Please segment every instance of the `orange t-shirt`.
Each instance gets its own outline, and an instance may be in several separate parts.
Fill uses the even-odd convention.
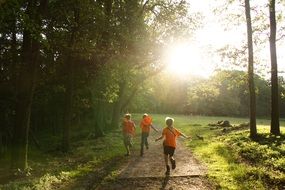
[[[125,134],[129,134],[134,135],[135,133],[135,126],[134,122],[130,120],[124,119],[122,123],[123,129],[123,133]]]
[[[177,137],[181,135],[181,132],[174,128],[174,127],[170,129],[171,128],[165,127],[163,130],[162,135],[165,136],[164,145],[167,146],[173,147],[176,148],[176,141]]]
[[[142,130],[142,132],[149,133],[150,131],[150,127],[152,123],[152,118],[149,116],[145,116],[147,117],[143,118],[140,124],[140,126]]]

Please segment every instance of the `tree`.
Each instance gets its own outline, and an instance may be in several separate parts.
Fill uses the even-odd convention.
[[[21,53],[22,62],[19,75],[17,96],[15,125],[13,138],[12,159],[12,167],[15,168],[26,169],[28,166],[27,162],[28,142],[28,138],[30,123],[30,119],[32,102],[36,83],[36,72],[39,66],[41,44],[40,43],[40,35],[42,27],[42,23],[43,15],[47,8],[48,1],[46,0],[38,1],[34,0],[27,1],[27,6],[23,14],[26,15],[27,20],[23,23],[24,27],[22,35],[23,35],[22,47],[22,55]]]
[[[75,127],[75,119],[82,116],[83,107],[80,105],[80,101],[83,100],[88,102],[89,106],[96,106],[96,108],[90,108],[89,111],[96,110],[96,114],[97,115],[102,115],[97,113],[101,110],[98,106],[98,104],[91,104],[91,88],[95,88],[101,91],[101,86],[92,86],[92,81],[97,80],[96,76],[100,70],[98,65],[106,64],[103,61],[102,52],[106,50],[102,46],[106,44],[107,42],[102,43],[102,34],[105,28],[99,27],[106,21],[103,19],[105,7],[102,5],[103,1],[91,1],[87,0],[81,1],[74,0],[72,1],[53,1],[49,10],[48,24],[46,32],[50,48],[47,52],[51,62],[47,67],[54,67],[55,73],[56,84],[63,89],[61,95],[65,97],[61,99],[64,104],[61,109],[63,114],[60,116],[63,120],[61,149],[66,153],[70,148],[70,133],[74,125]],[[96,119],[94,122],[98,121],[100,119]]]
[[[284,77],[279,77],[279,81],[280,95],[280,117],[285,117],[285,81]]]
[[[245,0],[245,13],[246,17],[247,27],[248,55],[248,82],[250,101],[250,137],[252,138],[256,136],[257,135],[256,122],[256,99],[254,83],[254,68],[253,61],[254,63],[253,56],[253,51],[252,32],[251,18],[250,9],[250,4],[249,0]]]
[[[279,114],[279,101],[278,80],[278,70],[277,65],[276,44],[276,27],[275,6],[275,0],[270,0],[269,3],[270,26],[270,37],[269,39],[270,43],[270,47],[271,67],[271,125],[270,132],[275,135],[280,135]]]
[[[1,125],[0,132],[2,137],[2,141],[1,143],[3,148],[2,155],[3,156],[8,153],[8,149],[3,147],[8,147],[12,140],[12,135],[14,124],[14,119],[16,96],[16,85],[17,77],[19,72],[19,68],[21,49],[22,42],[16,37],[19,32],[19,27],[20,23],[17,19],[21,13],[19,10],[20,5],[11,0],[11,1],[4,3],[0,5],[0,65],[1,69],[0,74],[0,119]]]
[[[65,97],[66,97],[64,117],[62,145],[62,148],[63,152],[68,152],[70,149],[70,130],[72,123],[73,116],[74,110],[73,112],[74,102],[74,87],[75,79],[74,81],[75,75],[75,65],[78,58],[76,55],[77,52],[75,51],[77,44],[76,44],[79,32],[80,23],[79,23],[81,11],[80,9],[79,2],[75,0],[72,5],[71,10],[71,15],[72,20],[70,24],[69,34],[67,34],[69,37],[65,53],[65,57],[66,76],[65,83],[66,93]]]
[[[106,67],[111,80],[110,86],[115,89],[115,97],[113,100],[113,110],[111,126],[113,127],[117,127],[122,111],[126,110],[128,105],[139,91],[144,81],[163,69],[157,60],[160,58],[160,52],[157,51],[159,46],[162,47],[167,37],[178,35],[178,31],[182,33],[186,30],[188,23],[185,22],[185,15],[187,11],[186,7],[186,2],[182,0],[177,2],[171,1],[166,2],[157,0],[143,2],[143,1],[133,0],[135,1],[115,1],[112,9],[111,26],[117,26],[111,29],[114,31],[108,35],[112,42],[109,48],[114,51],[109,51],[108,58]]]

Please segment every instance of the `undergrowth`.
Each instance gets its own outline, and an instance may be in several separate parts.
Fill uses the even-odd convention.
[[[121,131],[117,130],[109,133],[102,137],[95,139],[89,136],[87,136],[83,139],[77,141],[72,144],[73,150],[70,154],[62,154],[55,152],[43,155],[42,156],[40,161],[38,155],[36,159],[30,160],[30,165],[32,169],[30,176],[22,176],[15,179],[6,184],[0,185],[0,190],[42,190],[64,188],[65,185],[68,185],[72,182],[84,177],[93,172],[109,164],[110,161],[115,158],[122,157],[125,152],[122,139]],[[104,171],[112,173],[113,168],[109,168],[110,171]],[[32,153],[35,155],[38,153]]]

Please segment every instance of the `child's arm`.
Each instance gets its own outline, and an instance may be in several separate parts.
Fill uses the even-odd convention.
[[[159,138],[155,139],[155,141],[161,140],[163,137],[163,136],[162,134]]]
[[[191,137],[186,135],[182,133],[180,135],[186,139],[191,139]]]
[[[151,123],[150,127],[151,125],[152,129],[156,131],[157,133],[158,131]]]

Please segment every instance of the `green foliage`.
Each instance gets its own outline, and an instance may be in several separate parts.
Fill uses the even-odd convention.
[[[220,70],[215,72],[215,74],[207,79],[197,78],[190,76],[184,80],[180,80],[179,78],[162,73],[150,80],[142,87],[137,95],[131,103],[128,109],[139,113],[144,108],[156,113],[178,113],[199,115],[226,116],[239,116],[243,117],[248,115],[249,109],[249,95],[247,81],[247,75],[245,72],[241,71]],[[269,82],[256,74],[254,77],[255,82],[256,100],[256,115],[262,117],[268,117],[270,114],[270,87]],[[285,99],[281,95],[280,104],[280,113],[282,117],[285,114],[284,109],[281,105],[285,104]],[[282,95],[284,88],[284,82],[280,76],[280,90]]]
[[[263,189],[271,188],[274,189],[278,189],[282,187],[285,182],[284,167],[284,153],[285,149],[280,145],[284,143],[284,136],[278,137],[272,136],[267,133],[261,133],[253,142],[248,136],[248,132],[241,132],[237,133],[231,134],[225,137],[221,138],[221,140],[225,141],[228,146],[236,152],[238,156],[236,159],[240,162],[244,162],[244,161],[250,165],[249,169],[245,169],[245,174],[237,178],[243,181],[249,179],[250,181],[257,180],[262,184]],[[249,189],[250,186],[246,187]],[[249,185],[251,183],[246,183]]]
[[[211,115],[246,116],[248,112],[248,90],[246,73],[239,71],[219,71],[213,76],[207,80],[197,82],[189,86],[188,97],[189,111],[190,113],[203,114]],[[267,81],[256,75],[255,78],[256,94],[257,116],[269,116],[270,98],[270,91],[269,86]]]
[[[195,83],[191,86],[189,86],[188,96],[188,100],[189,108],[188,112],[198,114],[196,113],[201,113],[209,115],[229,115],[242,116],[247,115],[248,111],[248,91],[246,75],[244,72],[238,71],[218,71],[215,75],[208,80],[205,80],[201,82]]]
[[[250,140],[245,134],[236,134],[236,136],[231,136],[231,138],[227,141],[231,142],[228,144],[232,145],[237,146],[236,148],[240,156],[245,159],[256,165],[263,165],[263,166],[272,168],[274,170],[279,170],[280,172],[284,172],[284,164],[285,158],[284,160],[285,152],[284,145],[285,138],[282,134],[282,136],[273,136],[268,133],[262,133],[258,135],[254,141]]]

